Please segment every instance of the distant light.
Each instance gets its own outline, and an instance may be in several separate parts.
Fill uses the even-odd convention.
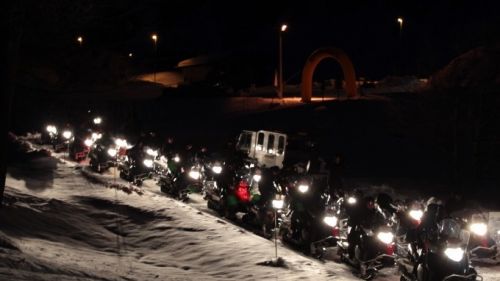
[[[57,130],[56,126],[52,125],[48,125],[46,128],[47,132],[51,133],[52,134],[57,135]]]
[[[72,132],[67,130],[63,132],[63,136],[64,138],[69,140],[72,136]]]
[[[398,16],[397,21],[398,23],[402,25],[403,23],[403,18],[399,17]]]
[[[133,53],[129,53],[128,55],[129,57],[133,57]]]
[[[88,147],[92,146],[94,142],[92,139],[88,138],[84,141],[84,144]]]
[[[286,23],[285,25],[284,23],[281,27],[281,31],[283,32],[286,31],[287,27]]]
[[[112,157],[115,157],[116,156],[118,151],[117,150],[113,148],[109,148],[107,151],[108,155]]]
[[[151,37],[154,42],[155,40],[155,44],[158,39],[158,36],[155,34],[154,33]]]
[[[272,201],[272,205],[274,209],[282,209],[284,205],[284,201],[282,200],[276,199]]]
[[[101,117],[97,117],[93,119],[94,124],[101,124],[102,120],[102,118]]]
[[[78,43],[81,45],[83,41],[83,37],[82,36],[78,36],[77,39]]]

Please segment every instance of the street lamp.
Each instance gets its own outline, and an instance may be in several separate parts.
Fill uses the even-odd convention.
[[[82,36],[78,36],[77,39],[78,44],[79,42],[80,48],[82,45],[83,41],[83,37]]]
[[[153,40],[154,44],[155,57],[154,70],[154,81],[156,84],[156,73],[158,53],[157,48],[158,35],[156,34],[152,34],[151,39]]]
[[[276,196],[276,197],[273,201],[272,199],[272,204],[274,211],[275,226],[274,233],[275,250],[276,262],[278,262],[277,245],[277,236],[278,232],[277,219],[278,210],[280,210],[282,209],[284,205],[284,201],[282,197],[283,196]]]
[[[102,118],[100,117],[96,117],[93,119],[93,123],[97,125],[100,125],[102,122]]]
[[[403,19],[402,17],[398,17],[397,20],[397,21],[399,25],[399,35],[401,38],[402,33]]]
[[[282,24],[281,27],[279,34],[279,75],[278,79],[279,87],[278,94],[279,98],[283,98],[283,63],[282,38],[282,34],[286,31],[288,26],[286,24]]]
[[[71,139],[73,135],[73,133],[69,130],[64,130],[62,136],[63,134],[63,136],[66,140],[67,144],[67,148],[68,158],[70,158],[70,145]]]

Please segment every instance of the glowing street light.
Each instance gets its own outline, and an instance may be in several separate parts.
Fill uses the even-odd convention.
[[[284,202],[283,197],[278,195],[273,201],[272,199],[272,204],[274,211],[275,226],[274,231],[274,238],[276,262],[278,262],[277,243],[277,237],[278,231],[277,218],[278,210],[280,210],[283,208],[284,204]]]
[[[397,20],[397,21],[399,25],[399,34],[401,38],[402,32],[403,23],[403,19],[402,17],[398,17]]]
[[[71,139],[73,135],[73,133],[69,130],[64,130],[62,134],[65,139],[66,139],[67,143],[67,150],[68,158],[70,158],[70,145]]]
[[[282,38],[282,34],[287,30],[288,26],[285,24],[284,23],[281,27],[279,34],[279,75],[278,80],[279,85],[278,96],[279,98],[283,98],[283,53],[282,48],[283,50]]]
[[[83,37],[82,36],[78,36],[77,39],[78,44],[79,42],[80,48],[82,45],[83,41]]]
[[[129,58],[133,57],[133,53],[131,51],[128,55],[128,57],[131,57]]]
[[[94,124],[98,125],[102,123],[102,118],[101,117],[97,117],[93,119]]]
[[[158,54],[157,43],[158,39],[158,35],[156,34],[152,34],[151,39],[153,40],[154,44],[155,58],[154,73],[153,75],[154,81],[156,84],[156,73]]]

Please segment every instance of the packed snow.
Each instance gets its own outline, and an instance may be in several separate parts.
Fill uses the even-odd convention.
[[[62,154],[52,157],[38,157],[10,167],[6,185],[4,205],[0,212],[0,280],[326,280],[359,280],[347,266],[330,261],[324,262],[307,257],[279,243],[278,254],[285,262],[279,266],[273,266],[274,245],[272,240],[268,240],[215,215],[204,207],[201,198],[194,196],[192,202],[185,204],[161,194],[152,181],[146,182],[142,188],[132,186],[115,176],[112,171],[102,175],[95,174],[84,166],[63,160]],[[500,268],[478,268],[485,280],[500,280]],[[378,275],[377,280],[400,280],[395,269],[389,269]]]

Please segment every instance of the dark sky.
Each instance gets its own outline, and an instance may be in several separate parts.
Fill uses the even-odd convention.
[[[306,59],[317,47],[334,46],[343,49],[352,59],[359,76],[379,78],[392,74],[413,74],[425,76],[433,73],[458,55],[474,47],[498,42],[500,35],[500,18],[497,14],[498,9],[494,1],[384,1],[380,0],[362,1],[215,1],[171,1],[149,0],[140,1],[124,0],[94,1],[90,0],[70,1],[59,0],[39,1],[26,1],[25,34],[32,34],[22,42],[26,51],[41,54],[67,51],[75,47],[76,34],[83,34],[87,48],[104,49],[114,53],[125,54],[132,51],[137,61],[147,61],[154,58],[153,45],[149,35],[155,31],[159,36],[159,53],[165,67],[192,56],[226,53],[243,54],[253,62],[255,68],[262,68],[262,72],[271,72],[276,68],[278,49],[278,31],[281,23],[288,23],[289,29],[284,36],[285,78],[300,71]],[[334,63],[321,63],[318,74],[322,79],[338,75],[340,68]],[[396,20],[399,16],[404,18],[402,37],[399,36],[399,26]]]

